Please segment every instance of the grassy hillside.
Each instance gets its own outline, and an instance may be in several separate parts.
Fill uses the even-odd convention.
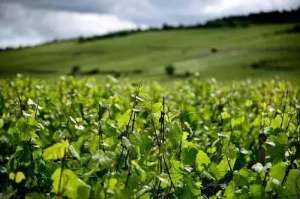
[[[248,77],[259,78],[271,78],[276,76],[296,82],[300,76],[300,34],[296,31],[291,31],[297,24],[278,24],[276,25],[252,25],[242,28],[232,28],[228,27],[218,28],[202,28],[196,29],[147,32],[135,34],[124,37],[98,40],[82,43],[77,40],[73,40],[43,45],[26,49],[0,52],[0,78],[8,77],[20,73],[28,73],[34,76],[46,78],[52,78],[59,75],[68,74],[74,65],[80,66],[82,71],[87,71],[95,69],[104,70],[127,71],[140,70],[142,74],[130,75],[139,78],[151,78],[158,79],[165,78],[165,66],[171,64],[175,66],[177,74],[183,74],[187,72],[199,72],[200,77],[206,78],[213,77],[219,80],[240,80]],[[101,74],[96,76],[100,78]]]

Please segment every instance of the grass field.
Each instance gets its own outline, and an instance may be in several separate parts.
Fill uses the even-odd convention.
[[[188,72],[199,72],[199,76],[204,79],[214,77],[219,81],[238,80],[248,78],[272,78],[277,76],[281,79],[299,83],[300,71],[300,33],[286,33],[296,24],[281,24],[279,25],[252,25],[242,28],[222,28],[162,31],[158,32],[144,32],[124,37],[105,39],[81,43],[76,40],[65,41],[19,50],[0,52],[0,78],[13,76],[17,73],[26,73],[36,77],[51,78],[69,73],[74,64],[80,66],[82,71],[88,71],[94,69],[124,71],[140,70],[141,74],[129,76],[137,78],[159,80],[168,78],[165,74],[165,66],[171,64],[175,66],[178,75]],[[216,52],[212,52],[212,48],[216,48]],[[100,78],[101,74],[96,76]]]

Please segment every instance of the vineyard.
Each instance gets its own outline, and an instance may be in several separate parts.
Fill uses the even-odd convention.
[[[141,84],[125,80],[118,80],[108,76],[102,84],[92,79],[77,79],[69,77],[62,77],[54,84],[20,76],[11,80],[1,80],[0,85],[0,198],[69,198],[73,199],[102,198],[236,198],[300,198],[300,88],[287,82],[272,80],[234,82],[225,84],[214,80],[199,81],[196,77],[184,80],[178,80],[163,86],[154,82]]]

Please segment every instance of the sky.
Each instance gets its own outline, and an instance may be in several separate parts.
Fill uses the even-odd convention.
[[[19,46],[32,45],[57,39],[75,38],[73,37],[98,35],[121,30],[141,28],[146,28],[152,26],[160,26],[164,23],[173,24],[187,24],[202,23],[212,19],[232,15],[241,15],[263,11],[282,10],[287,10],[294,9],[300,6],[300,0],[0,0],[0,48],[11,46],[15,47]]]

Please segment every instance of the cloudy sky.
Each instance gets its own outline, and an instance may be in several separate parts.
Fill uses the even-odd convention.
[[[219,17],[231,15],[247,14],[253,12],[276,10],[289,10],[300,6],[300,0],[0,0],[0,47],[26,45],[30,45],[52,40],[54,39],[69,38],[81,36],[89,36],[97,34],[102,34],[118,30],[129,29],[140,27],[158,26],[164,23],[177,24],[181,23],[188,24],[192,24],[198,22],[202,22]]]

